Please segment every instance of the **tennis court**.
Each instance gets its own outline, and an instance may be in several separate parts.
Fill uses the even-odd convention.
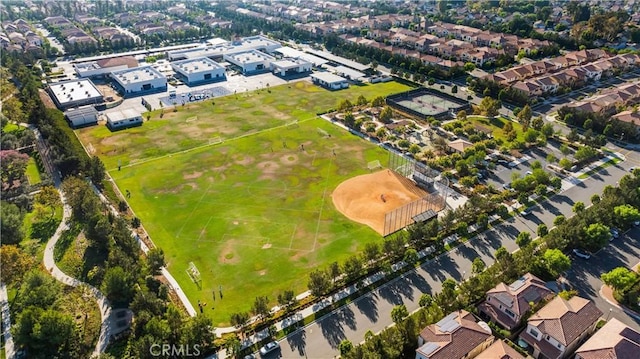
[[[412,90],[387,97],[387,103],[393,107],[401,111],[420,118],[435,117],[439,119],[447,116],[452,112],[456,112],[469,107],[469,103],[466,101],[453,96],[430,89],[422,88]]]

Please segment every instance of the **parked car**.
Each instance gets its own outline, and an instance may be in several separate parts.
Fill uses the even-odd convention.
[[[640,221],[635,221],[634,224],[634,226],[640,226]]]
[[[522,217],[523,216],[526,216],[530,214],[531,214],[531,209],[529,208],[527,208],[521,212]]]
[[[247,354],[249,355],[245,355],[244,358],[245,359],[256,359],[256,356],[253,354]]]
[[[508,167],[513,168],[518,166],[519,165],[515,162],[509,162],[508,165]]]
[[[573,249],[573,253],[577,256],[584,259],[590,259],[591,255],[588,252],[579,250],[580,249]]]
[[[628,169],[630,170],[628,171],[633,173],[635,171],[636,167],[631,167]]]
[[[613,238],[618,238],[619,236],[619,230],[618,232],[617,228],[611,228],[610,231]]]
[[[265,355],[279,348],[279,344],[277,342],[273,341],[268,343],[259,349],[261,355]]]
[[[526,175],[532,175],[533,174],[532,171],[528,171],[527,170]]]

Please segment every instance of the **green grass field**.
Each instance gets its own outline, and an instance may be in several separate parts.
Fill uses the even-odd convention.
[[[28,161],[25,173],[29,182],[29,184],[34,185],[40,183],[42,180],[35,159],[31,156]]]
[[[386,164],[387,152],[316,116],[317,112],[334,107],[341,98],[356,99],[360,93],[369,98],[407,90],[406,86],[393,83],[355,86],[345,91],[330,92],[307,83],[296,83],[238,97],[232,96],[189,106],[174,113],[166,110],[162,120],[157,112],[151,113],[152,119],[140,127],[112,134],[101,127],[80,130],[79,134],[85,144],[90,143],[101,157],[121,190],[131,192],[129,204],[139,217],[156,245],[163,249],[171,272],[196,308],[198,301],[207,302],[206,311],[218,325],[227,325],[232,312],[249,310],[256,296],[267,295],[274,306],[278,292],[289,289],[299,293],[307,289],[308,274],[312,269],[326,266],[334,261],[340,262],[363,248],[366,243],[380,239],[379,235],[367,226],[350,221],[334,208],[331,197],[332,190],[346,179],[368,172],[367,162],[377,159]],[[192,282],[186,272],[189,262],[194,262],[202,275],[202,289]],[[225,139],[223,143],[196,148],[208,142],[207,131]],[[119,158],[123,166],[119,172],[116,167]],[[223,299],[217,293],[222,285]],[[198,120],[185,122],[197,115]],[[286,125],[297,119],[297,125]],[[211,296],[215,289],[216,301]]]

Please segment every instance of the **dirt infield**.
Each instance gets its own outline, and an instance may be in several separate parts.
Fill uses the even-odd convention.
[[[384,229],[385,213],[421,198],[428,194],[413,184],[405,178],[388,169],[373,173],[355,177],[342,182],[334,191],[331,196],[334,204],[338,210],[351,220],[368,225],[383,236]]]

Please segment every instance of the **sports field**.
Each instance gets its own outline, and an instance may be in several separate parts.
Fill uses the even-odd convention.
[[[387,156],[385,151],[315,116],[317,112],[334,107],[341,98],[353,101],[361,94],[370,99],[376,96],[405,91],[408,87],[394,82],[373,85],[355,86],[339,92],[330,92],[305,82],[299,82],[241,96],[230,96],[180,108],[175,112],[166,109],[161,120],[158,111],[151,114],[152,119],[141,127],[113,133],[101,127],[83,129],[78,132],[85,145],[91,143],[95,153],[102,158],[121,191],[130,191],[129,204],[142,221],[154,242],[163,249],[170,269],[198,311],[197,301],[208,303],[203,309],[219,325],[228,324],[230,313],[249,310],[256,295],[268,295],[273,306],[278,293],[291,288],[298,294],[306,289],[309,271],[336,261],[341,262],[364,247],[367,242],[380,240],[380,235],[369,227],[352,221],[336,210],[331,196],[334,189],[345,180],[368,172],[367,163],[376,159],[385,164]],[[189,262],[194,262],[202,275],[202,289],[192,282],[186,272]],[[207,145],[212,136],[221,138],[222,143]],[[221,285],[223,298],[218,297]],[[118,171],[118,160],[123,167]]]

